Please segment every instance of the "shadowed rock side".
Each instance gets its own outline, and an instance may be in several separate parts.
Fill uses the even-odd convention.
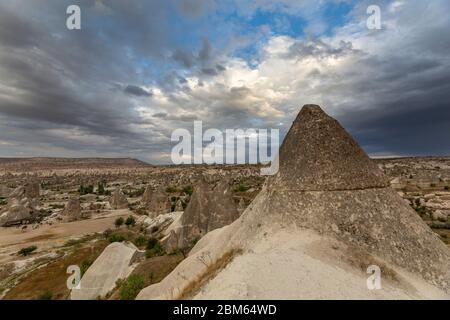
[[[171,204],[169,199],[165,192],[161,190],[154,190],[150,187],[147,187],[143,195],[142,203],[146,208],[149,212],[149,216],[154,218],[162,214],[171,213]]]
[[[82,211],[80,203],[80,200],[77,198],[71,198],[66,205],[62,213],[63,220],[67,222],[76,221],[81,219],[82,217]]]
[[[207,233],[215,229],[228,225],[234,221],[239,217],[238,211],[227,182],[223,181],[212,187],[210,186],[202,179],[195,188],[191,199],[182,216],[181,221],[182,226],[179,233],[179,239],[178,246],[182,248],[190,245],[195,241],[199,239]]]
[[[141,291],[139,299],[171,298],[224,299],[343,299],[373,298],[400,299],[448,298],[450,293],[450,251],[406,203],[387,185],[385,177],[337,122],[323,113],[319,106],[306,105],[302,110],[292,126],[280,150],[280,171],[276,176],[268,179],[262,190],[238,220],[230,225],[207,234],[192,250],[188,258],[162,281]],[[382,290],[368,290],[366,268],[373,264],[381,266],[383,285]],[[215,276],[202,283],[215,265],[230,253],[235,253],[234,260],[214,272]]]
[[[110,201],[109,201],[112,208],[115,209],[127,209],[129,204],[128,205],[128,201],[126,197],[120,189],[116,189],[111,196]]]

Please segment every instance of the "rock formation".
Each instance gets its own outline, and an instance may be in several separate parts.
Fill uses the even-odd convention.
[[[161,214],[170,213],[171,211],[171,204],[168,197],[164,191],[160,190],[154,190],[149,187],[147,187],[145,191],[142,199],[142,203],[146,208],[149,212],[149,217],[155,217]]]
[[[231,223],[239,217],[238,211],[227,182],[223,181],[212,187],[202,179],[194,189],[191,199],[182,216],[181,221],[182,226],[179,232],[179,248],[187,247],[210,231],[220,228]]]
[[[71,198],[66,205],[62,213],[63,219],[68,222],[73,221],[80,220],[82,217],[82,211],[79,199],[77,198]]]
[[[19,224],[32,222],[34,220],[34,216],[36,212],[35,205],[26,198],[19,200],[15,198],[11,198],[8,203],[7,207],[3,209],[0,215],[0,226],[9,226]]]
[[[37,198],[39,198],[41,189],[40,184],[39,182],[35,181],[31,181],[25,185],[25,197],[32,199]]]
[[[0,197],[5,198],[9,197],[12,191],[11,189],[4,185],[0,185]]]
[[[133,270],[135,266],[135,262],[146,253],[140,252],[132,243],[124,242],[126,243],[114,242],[108,246],[89,268],[81,279],[79,289],[72,289],[70,298],[73,300],[92,300],[105,297],[111,291],[115,288],[117,280],[127,278]]]
[[[262,190],[240,217],[230,225],[207,234],[191,251],[189,257],[179,264],[175,270],[159,283],[142,290],[137,299],[173,298],[222,299],[341,299],[384,298],[395,299],[448,298],[450,293],[450,251],[394,190],[390,188],[387,180],[382,173],[338,122],[324,113],[319,106],[307,105],[300,111],[279,151],[280,171],[268,179]],[[381,269],[382,285],[381,290],[368,290],[366,268],[376,265]],[[216,277],[208,279],[213,269]]]
[[[127,209],[128,207],[128,201],[126,197],[120,189],[116,189],[112,194],[109,201],[112,208],[115,209]]]

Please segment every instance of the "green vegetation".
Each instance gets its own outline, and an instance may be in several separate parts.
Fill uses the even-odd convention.
[[[78,191],[80,195],[93,194],[94,192],[94,186],[92,185],[90,185],[86,187],[83,185],[81,185],[79,189],[78,190]]]
[[[136,224],[136,220],[131,216],[130,216],[126,219],[125,224],[127,227],[134,226]]]
[[[144,277],[140,275],[134,274],[127,278],[127,280],[122,282],[119,282],[120,287],[119,290],[119,295],[121,300],[134,300],[138,294],[145,286],[145,282]]]
[[[450,189],[450,187],[449,186],[445,186],[444,189],[445,191],[449,191]]]
[[[116,228],[118,228],[123,225],[125,221],[124,220],[122,217],[120,217],[115,220],[115,224]]]
[[[99,181],[97,191],[97,195],[104,195],[108,196],[112,194],[111,193],[110,191],[105,189],[106,185],[106,182],[104,181],[100,182]]]
[[[6,202],[8,201],[3,198],[0,198],[0,205],[7,205],[8,202]]]
[[[86,260],[83,260],[80,266],[81,278],[92,264],[93,262],[93,261],[89,259],[84,259]]]
[[[431,183],[430,186],[430,187],[434,187],[432,188],[436,187],[436,184],[435,183]]]
[[[36,250],[38,248],[35,246],[28,246],[30,247],[25,247],[19,250],[18,254],[23,256],[27,256]]]
[[[161,256],[165,254],[164,249],[156,238],[150,238],[147,243],[146,252],[146,257],[149,258],[157,256]]]
[[[186,194],[189,194],[187,195],[191,196],[193,192],[193,186],[191,185],[187,185],[189,186],[185,186],[182,191]]]
[[[178,192],[178,189],[174,187],[170,186],[168,187],[164,190],[168,193],[173,193]]]
[[[53,293],[50,291],[48,290],[44,292],[38,296],[37,300],[52,300],[53,298]]]
[[[148,241],[146,237],[142,235],[140,235],[132,242],[138,247],[142,247],[146,245],[147,241]]]
[[[127,240],[125,236],[117,234],[114,234],[110,236],[108,240],[110,243],[117,242],[122,242]]]
[[[234,189],[233,191],[236,192],[245,192],[249,190],[250,188],[249,186],[242,184],[241,184],[235,188]]]

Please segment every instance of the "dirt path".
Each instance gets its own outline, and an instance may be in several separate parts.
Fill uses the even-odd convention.
[[[32,245],[36,245],[39,251],[62,245],[70,238],[103,231],[109,228],[113,228],[115,219],[120,216],[127,216],[133,213],[127,209],[121,210],[108,211],[91,219],[67,223],[61,223],[50,225],[44,225],[34,230],[23,231],[19,228],[0,228],[0,264],[2,264],[17,259],[17,256],[11,256],[12,253],[16,253],[20,248]]]

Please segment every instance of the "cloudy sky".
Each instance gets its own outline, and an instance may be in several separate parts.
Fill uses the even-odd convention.
[[[368,153],[374,156],[413,155],[450,155],[450,4],[449,0],[400,0],[396,1],[308,0],[183,0],[177,1],[67,0],[0,0],[0,156],[133,157],[154,163],[170,163],[171,133],[177,128],[193,129],[193,120],[202,120],[204,128],[279,128],[282,138],[303,104],[318,103],[349,130]],[[66,8],[75,3],[81,8],[81,30],[68,30]],[[374,4],[381,8],[382,30],[367,29],[367,7]]]

